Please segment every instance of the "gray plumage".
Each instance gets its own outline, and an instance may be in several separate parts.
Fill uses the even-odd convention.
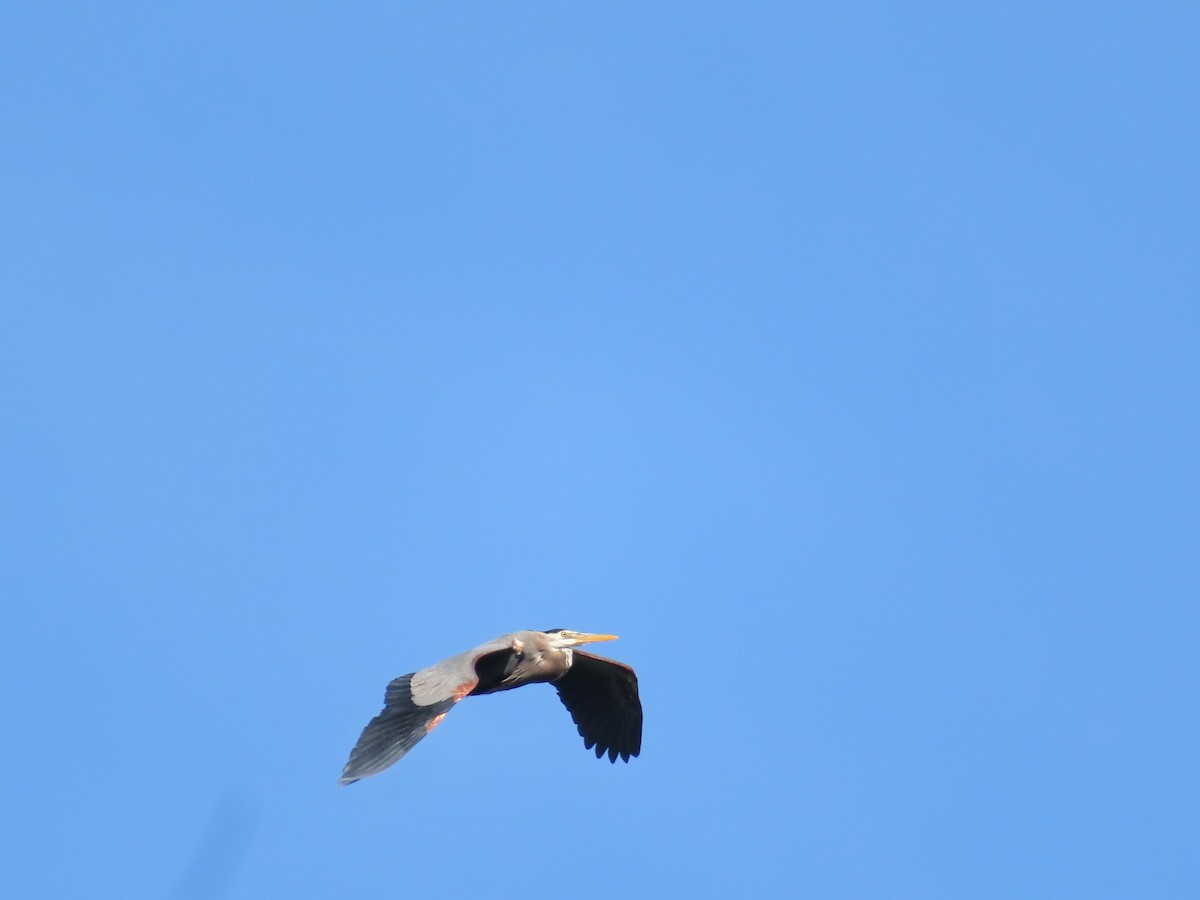
[[[380,772],[395,763],[439,723],[453,706],[465,697],[505,691],[531,683],[546,682],[554,684],[588,749],[594,748],[598,759],[607,754],[611,762],[638,756],[641,747],[642,713],[635,672],[625,664],[573,649],[582,644],[616,639],[611,635],[595,635],[557,629],[550,631],[521,631],[507,634],[421,670],[393,680],[386,689],[383,710],[365,726],[339,779],[343,785]]]

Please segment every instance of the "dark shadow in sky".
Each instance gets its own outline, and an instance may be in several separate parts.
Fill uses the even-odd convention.
[[[219,801],[193,854],[191,862],[177,884],[174,896],[180,900],[216,900],[227,895],[236,880],[238,871],[252,840],[257,818],[255,806],[247,795],[230,793]]]

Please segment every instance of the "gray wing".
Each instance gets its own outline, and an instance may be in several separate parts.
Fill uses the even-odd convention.
[[[364,728],[345,766],[340,779],[340,784],[349,784],[361,778],[376,774],[395,763],[435,726],[456,702],[451,698],[423,706],[412,701],[411,683],[415,675],[405,675],[390,682],[386,690],[384,709]]]
[[[642,734],[642,711],[636,675],[630,666],[574,649],[572,665],[565,674],[554,683],[560,698],[569,711],[586,748],[594,748],[598,759],[607,753],[611,763],[619,756],[626,762],[640,753]]]
[[[340,783],[344,785],[378,773],[395,763],[438,724],[456,703],[472,692],[479,680],[475,665],[483,655],[512,646],[505,636],[488,642],[470,651],[456,655],[418,672],[396,678],[387,686],[383,710],[366,725],[352,751],[340,778]]]

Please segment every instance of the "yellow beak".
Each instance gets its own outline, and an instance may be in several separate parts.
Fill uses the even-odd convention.
[[[619,636],[608,634],[594,634],[574,632],[569,632],[570,636],[576,643],[581,644],[616,640]]]

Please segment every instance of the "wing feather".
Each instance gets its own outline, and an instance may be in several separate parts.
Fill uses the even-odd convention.
[[[454,705],[455,699],[446,699],[427,705],[419,705],[412,701],[411,683],[414,675],[410,674],[394,679],[386,688],[384,709],[364,728],[345,766],[340,779],[340,784],[350,784],[362,778],[379,773],[396,762],[427,734]]]
[[[612,763],[620,756],[626,762],[640,753],[642,732],[642,711],[636,675],[630,667],[612,660],[575,650],[571,667],[554,684],[563,703],[569,711],[586,748],[594,750],[598,759],[607,754]]]
[[[340,778],[340,784],[348,784],[382,771],[395,763],[436,726],[451,708],[473,690],[480,683],[476,667],[481,658],[509,646],[504,638],[497,638],[469,651],[451,657],[417,672],[394,679],[386,688],[383,710],[366,725],[352,751]]]

